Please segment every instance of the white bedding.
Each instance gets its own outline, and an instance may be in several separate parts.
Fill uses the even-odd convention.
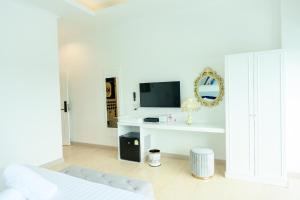
[[[87,181],[85,180],[70,176],[61,173],[50,171],[45,169],[37,168],[31,168],[35,171],[53,183],[57,185],[58,189],[58,192],[52,200],[153,200],[153,198],[131,192],[125,190],[119,189],[104,185]]]
[[[3,176],[5,180],[6,185],[11,188],[13,188],[18,191],[22,194],[27,198],[31,200],[50,200],[57,191],[58,190],[57,186],[33,171],[27,167],[23,165],[9,165],[4,171]]]

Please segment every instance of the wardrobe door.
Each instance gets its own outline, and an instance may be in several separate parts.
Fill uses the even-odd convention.
[[[255,125],[256,129],[255,134],[255,175],[259,178],[265,181],[274,183],[285,178],[284,170],[283,137],[284,130],[283,125],[283,115],[284,117],[283,108],[284,103],[283,100],[283,95],[284,59],[284,53],[281,51],[272,51],[268,52],[255,54],[255,82],[256,116]]]
[[[226,176],[234,178],[248,178],[254,175],[254,139],[253,108],[253,54],[240,54],[234,55],[226,56],[226,83],[225,87],[226,91],[226,131],[227,163]]]

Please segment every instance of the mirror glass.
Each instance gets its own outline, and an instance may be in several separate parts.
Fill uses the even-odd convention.
[[[220,94],[220,87],[218,82],[219,81],[214,78],[210,76],[204,76],[199,82],[199,94],[203,100],[208,101],[213,101],[217,99],[217,98]]]
[[[196,99],[200,102],[202,106],[204,106],[211,107],[219,105],[220,103],[223,99],[224,93],[224,81],[222,77],[218,75],[215,71],[210,68],[205,68],[202,73],[198,76],[194,82],[194,91]]]

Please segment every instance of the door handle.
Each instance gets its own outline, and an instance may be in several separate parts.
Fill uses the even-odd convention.
[[[68,108],[67,101],[64,101],[64,105],[63,109],[60,109],[66,113],[68,112]]]

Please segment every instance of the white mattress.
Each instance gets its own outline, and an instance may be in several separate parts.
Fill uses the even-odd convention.
[[[129,191],[123,190],[100,184],[91,182],[64,174],[43,169],[39,168],[31,168],[35,171],[41,175],[45,178],[58,186],[58,192],[52,200],[153,200],[153,198],[144,196],[144,195],[134,193]]]

